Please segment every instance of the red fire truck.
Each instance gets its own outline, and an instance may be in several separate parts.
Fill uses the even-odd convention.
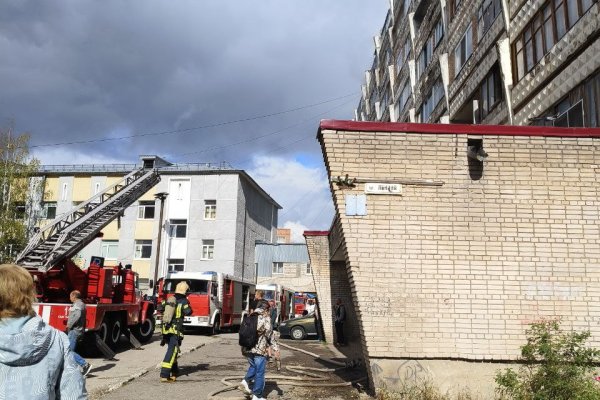
[[[267,300],[275,300],[277,305],[278,315],[276,323],[278,323],[294,317],[293,303],[294,291],[279,284],[260,284],[256,286],[256,290],[262,290],[264,293],[264,298]]]
[[[86,337],[95,339],[91,333],[97,333],[101,341],[111,347],[115,347],[122,333],[131,333],[142,342],[150,340],[154,331],[154,303],[143,300],[138,285],[138,275],[133,271],[120,265],[113,267],[104,267],[104,258],[93,256],[87,269],[79,266],[70,259],[103,233],[102,229],[161,180],[155,168],[141,168],[131,172],[120,181],[58,217],[37,231],[26,247],[17,258],[16,263],[26,268],[34,278],[38,303],[34,306],[39,315],[52,326],[60,330],[65,331],[70,306],[69,295],[72,290],[79,290],[86,305]]]
[[[231,329],[239,326],[243,318],[249,311],[250,300],[254,298],[255,284],[240,279],[226,274],[212,271],[208,272],[175,272],[167,274],[159,284],[158,291],[158,301],[164,300],[170,293],[174,293],[176,285],[182,281],[186,281],[190,288],[187,296],[193,312],[191,316],[184,318],[184,326],[189,327],[209,328],[211,333],[215,334],[226,328]],[[160,315],[157,315],[156,319],[160,321]]]
[[[149,341],[153,335],[155,324],[153,315],[154,307],[152,302],[142,300],[142,296],[138,286],[138,275],[130,269],[121,266],[103,267],[104,258],[93,256],[91,264],[84,271],[70,260],[66,260],[60,268],[56,268],[44,273],[34,270],[30,270],[35,282],[38,302],[33,307],[41,317],[52,326],[62,331],[65,330],[70,306],[69,295],[72,290],[79,290],[86,305],[86,331],[97,332],[101,340],[112,348],[116,346],[121,335],[129,328],[136,338],[143,343]]]

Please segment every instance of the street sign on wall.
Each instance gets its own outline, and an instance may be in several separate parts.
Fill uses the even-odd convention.
[[[402,195],[402,185],[397,183],[378,183],[375,182],[371,183],[366,183],[364,190],[366,194],[385,194]]]

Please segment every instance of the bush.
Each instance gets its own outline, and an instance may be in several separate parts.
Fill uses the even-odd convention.
[[[539,323],[534,323],[527,331],[527,344],[521,347],[521,361],[525,364],[516,372],[510,368],[497,374],[495,380],[498,386],[496,390],[502,399],[525,400],[565,400],[570,399],[591,400],[600,399],[600,388],[593,378],[594,365],[600,360],[600,351],[593,348],[588,348],[585,344],[590,336],[590,332],[586,331],[582,333],[560,331],[559,321],[544,321]]]
[[[399,391],[391,391],[383,388],[377,390],[376,396],[376,400],[479,400],[477,396],[471,394],[469,390],[465,388],[453,395],[449,394],[444,394],[430,381],[425,380],[423,381],[413,382],[409,383],[405,382]]]

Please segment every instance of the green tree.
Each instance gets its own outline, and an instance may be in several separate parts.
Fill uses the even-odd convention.
[[[498,386],[497,391],[503,399],[526,400],[565,400],[569,399],[588,400],[600,399],[600,385],[593,380],[593,373],[595,366],[600,360],[600,351],[594,348],[587,347],[586,343],[590,336],[590,332],[562,332],[558,321],[544,321],[539,323],[534,323],[527,331],[527,344],[521,347],[521,360],[524,364],[517,372],[509,368],[502,372],[498,373],[495,379]]]
[[[30,179],[38,169],[39,162],[29,155],[29,134],[14,134],[12,127],[0,128],[0,262],[11,262],[27,242],[28,233],[28,222],[33,214],[30,212],[33,206],[29,195],[39,189],[31,187],[34,182]],[[30,223],[29,228],[33,228]]]

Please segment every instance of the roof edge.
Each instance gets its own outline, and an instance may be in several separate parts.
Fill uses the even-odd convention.
[[[329,231],[304,231],[303,234],[303,236],[327,236],[329,235]]]
[[[320,135],[322,130],[350,131],[365,132],[390,132],[413,133],[448,134],[457,134],[511,136],[531,136],[554,137],[600,137],[600,128],[573,128],[505,125],[478,125],[456,124],[431,124],[359,121],[339,120],[321,120],[319,127],[318,135]]]

